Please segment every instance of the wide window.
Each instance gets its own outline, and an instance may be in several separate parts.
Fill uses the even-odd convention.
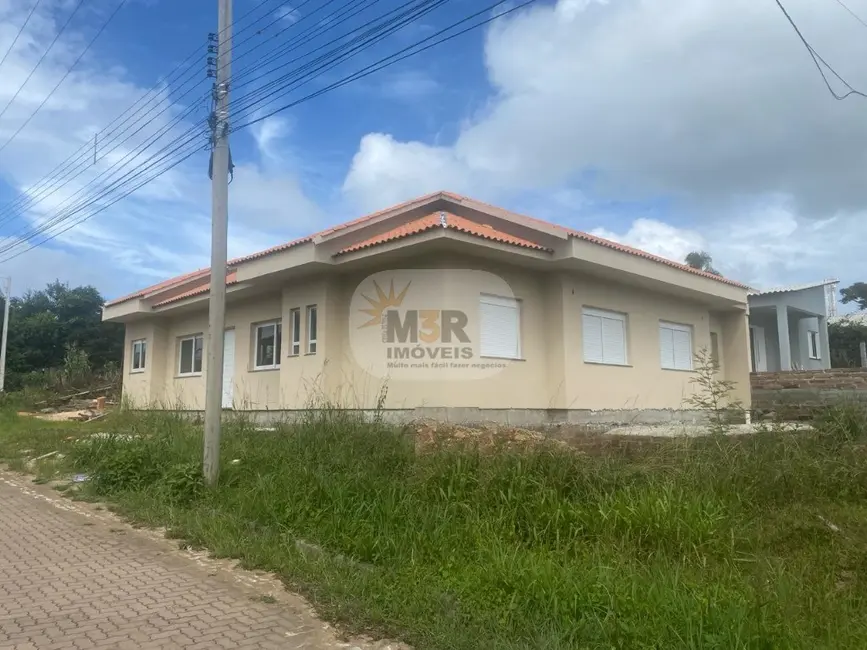
[[[514,359],[521,359],[520,314],[520,302],[513,298],[483,295],[480,300],[480,356]]]
[[[300,353],[301,327],[301,322],[300,309],[296,308],[292,308],[289,313],[290,333],[291,337],[290,356],[298,356]]]
[[[132,356],[131,371],[143,371],[146,366],[146,358],[147,344],[146,340],[142,339],[140,340],[136,340],[132,342]]]
[[[660,322],[660,345],[661,365],[662,369],[681,370],[693,370],[692,338],[692,326],[666,322]]]
[[[179,341],[179,375],[185,375],[197,374],[202,372],[203,346],[203,338],[201,334],[183,338]]]
[[[317,350],[317,322],[318,318],[316,305],[311,305],[307,307],[307,354],[315,354]]]
[[[819,344],[819,335],[818,331],[808,331],[808,347],[809,355],[811,359],[820,359]]]
[[[621,313],[600,310],[588,308],[584,308],[582,312],[583,345],[584,361],[588,363],[623,365],[627,364],[626,343],[626,315]]]
[[[255,325],[255,358],[254,369],[268,369],[279,368],[280,364],[280,356],[282,333],[282,326],[280,322],[276,322],[264,323]]]

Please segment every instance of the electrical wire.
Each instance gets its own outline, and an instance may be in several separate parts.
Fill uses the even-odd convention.
[[[53,47],[57,42],[76,14],[83,4],[85,0],[79,0],[72,12],[68,16],[66,21],[57,33],[51,43],[39,59],[37,63],[0,113],[0,119],[4,116],[9,107],[13,104],[23,89],[43,62]]]
[[[842,101],[850,96],[855,95],[863,98],[867,98],[867,94],[854,88],[842,77],[837,73],[831,65],[826,62],[810,44],[806,39],[783,5],[781,0],[775,0],[777,5],[784,15],[791,26],[798,36],[810,55],[826,86],[831,95],[838,101]],[[845,94],[841,95],[834,90],[821,65],[822,64],[849,90]]]
[[[443,5],[451,0],[422,0],[413,7],[369,29],[347,42],[343,43],[297,69],[270,82],[240,98],[234,107],[235,115],[259,104],[261,100],[282,93],[289,84],[303,85],[346,60],[371,47],[393,33]],[[409,1],[397,9],[413,4]],[[307,73],[299,78],[300,72]]]
[[[854,11],[847,5],[841,0],[834,0],[842,7],[859,22],[864,26],[867,27],[867,22],[863,19]]]
[[[233,132],[243,129],[265,120],[287,109],[370,75],[383,69],[465,34],[497,19],[533,4],[537,0],[528,0],[512,7],[455,33],[417,49],[418,46],[429,41],[497,7],[503,4],[508,0],[501,0],[421,40],[366,67],[298,100],[289,103],[232,128]]]
[[[44,106],[72,72],[85,55],[123,7],[125,6],[127,0],[121,0],[115,9],[109,16],[72,64],[56,84],[39,105],[27,118],[19,127],[0,147],[0,153],[14,140]]]
[[[0,224],[4,221],[1,215],[10,215],[31,207],[53,193],[44,194],[44,190],[49,188],[74,166],[84,162],[83,170],[90,166],[91,142],[83,144],[80,148],[10,203],[0,210]],[[137,117],[143,119],[148,114],[140,115],[142,109],[153,100],[143,101],[150,95],[156,93],[164,87],[169,88],[178,76],[184,74],[180,71],[185,67],[189,72],[192,66],[194,57],[201,56],[201,47],[193,51],[162,80],[158,81],[128,108],[95,135],[103,135],[102,145],[106,147],[106,139],[131,120]],[[275,0],[261,0],[235,22],[236,27],[262,7]],[[249,25],[238,30],[237,35],[253,27],[265,17],[272,14],[270,8],[267,13],[255,20]],[[158,107],[166,97],[162,96],[151,111]],[[112,132],[107,130],[123,119]],[[187,84],[192,77],[188,74],[183,84]],[[34,197],[42,195],[34,204]],[[281,4],[285,0],[276,0]],[[121,135],[127,131],[128,127]]]
[[[147,159],[143,164],[103,189],[99,196],[90,197],[43,224],[27,236],[24,242],[33,240],[41,235],[46,237],[23,250],[13,251],[23,242],[19,240],[0,248],[0,254],[9,253],[0,262],[7,261],[47,242],[99,213],[187,159],[201,149],[201,145],[194,145],[195,139],[203,135],[202,129],[195,126],[187,131],[191,136],[177,146],[177,138]],[[503,4],[507,0],[502,0],[466,17],[431,35],[381,59],[325,87],[270,112],[233,127],[232,132],[237,131],[262,121],[282,111],[374,73],[384,68],[458,37],[513,12],[532,4],[536,0],[530,0],[482,20],[454,33],[443,35]],[[124,188],[122,193],[71,223],[67,223],[70,218],[81,213],[119,188]],[[173,156],[176,158],[131,188],[129,184],[145,175]],[[48,230],[62,225],[63,229],[49,234]],[[248,109],[255,110],[259,107],[254,103]]]
[[[5,63],[6,59],[13,50],[17,42],[29,23],[30,20],[41,2],[41,0],[36,0],[25,19],[25,20],[21,27],[18,31],[11,44],[0,60],[0,68]]]

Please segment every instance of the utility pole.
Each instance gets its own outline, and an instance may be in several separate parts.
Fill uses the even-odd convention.
[[[4,313],[2,331],[2,341],[0,341],[0,392],[5,391],[6,358],[10,307],[11,293],[11,277],[5,278],[4,303]]]
[[[208,486],[216,486],[219,475],[219,459],[221,430],[226,281],[228,210],[229,150],[228,138],[229,86],[232,40],[232,0],[218,0],[217,64],[214,97],[215,112],[212,122],[212,226],[207,364],[205,368],[206,384],[203,473]]]

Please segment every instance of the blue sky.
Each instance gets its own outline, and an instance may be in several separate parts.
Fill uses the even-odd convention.
[[[475,32],[233,134],[232,149],[237,170],[231,189],[230,255],[245,254],[432,190],[446,189],[606,236],[677,260],[696,247],[708,250],[723,273],[757,286],[776,286],[839,277],[844,284],[864,279],[861,248],[867,232],[865,168],[867,125],[859,99],[837,102],[827,93],[812,64],[774,4],[739,0],[541,0]],[[198,87],[144,130],[139,138],[166,126],[160,145],[169,143],[206,114],[204,64],[206,34],[217,29],[215,0],[129,0],[51,100],[0,155],[0,249],[63,208],[70,195],[122,157],[137,140],[112,151],[51,197],[27,191],[199,47]],[[12,274],[18,292],[54,279],[95,284],[108,298],[207,264],[209,201],[206,154],[202,152],[127,198],[36,249],[9,260],[0,252],[0,274]],[[347,2],[236,0],[236,76],[260,74],[258,58]],[[867,87],[867,32],[832,0],[791,0],[787,4],[817,49],[855,86]],[[48,93],[120,0],[85,0],[70,26],[0,121],[0,144],[6,141]],[[0,108],[16,92],[78,0],[44,0],[0,71]],[[453,0],[274,105],[295,99],[484,7],[474,0]],[[0,57],[5,51],[35,0],[0,0]],[[381,0],[333,33],[342,33],[402,4],[399,0]],[[153,101],[175,98],[189,86],[168,85]],[[9,211],[10,201],[31,197],[30,209]],[[191,116],[173,127],[168,120],[189,107]],[[867,0],[852,0],[852,8],[867,16]],[[238,102],[250,86],[235,93]]]

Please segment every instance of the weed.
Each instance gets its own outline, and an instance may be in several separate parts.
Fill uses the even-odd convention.
[[[694,355],[696,376],[690,379],[690,383],[696,385],[696,391],[684,400],[686,404],[705,413],[708,419],[708,423],[711,433],[718,434],[725,434],[730,430],[732,422],[737,416],[743,413],[743,403],[732,396],[736,382],[722,378],[719,373],[719,367],[712,355],[706,348],[702,348]]]
[[[226,421],[222,457],[243,462],[225,464],[216,490],[200,489],[201,427],[171,413],[120,414],[100,428],[124,433],[66,442],[70,430],[32,430],[0,413],[0,456],[14,458],[27,448],[36,456],[58,448],[66,455],[59,467],[89,474],[80,494],[96,494],[136,524],[165,527],[182,548],[207,548],[214,556],[238,558],[244,567],[276,572],[289,587],[307,595],[323,615],[348,627],[402,638],[419,649],[728,648],[855,649],[867,646],[867,465],[864,461],[863,422],[849,410],[827,412],[815,432],[647,441],[640,453],[613,443],[598,456],[567,452],[550,445],[477,449],[472,444],[435,446],[419,454],[409,431],[326,407],[268,432],[257,431],[243,419]]]

